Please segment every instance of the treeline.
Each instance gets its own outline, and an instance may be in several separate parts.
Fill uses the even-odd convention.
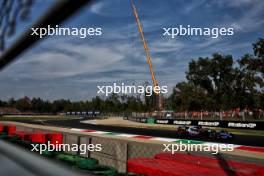
[[[166,110],[183,111],[211,111],[228,110],[236,108],[245,109],[264,109],[264,39],[260,38],[257,42],[253,44],[253,55],[247,54],[239,59],[235,59],[230,55],[213,54],[212,57],[200,58],[193,60],[189,63],[189,67],[186,73],[186,81],[176,84],[171,95],[164,99],[164,105]],[[26,97],[16,100],[13,98],[7,101],[0,101],[0,107],[14,107],[24,112],[29,111],[37,113],[52,113],[72,111],[90,111],[113,112],[117,113],[122,112],[131,112],[135,111],[140,112],[146,112],[154,110],[155,93],[151,98],[145,95],[139,95],[133,96],[113,94],[106,98],[96,97],[89,101],[72,102],[72,101],[63,99],[54,101],[48,101],[37,98],[30,99]]]
[[[257,42],[253,44],[253,48],[254,54],[252,55],[247,54],[235,61],[231,55],[227,55],[213,54],[211,58],[199,58],[190,62],[188,71],[186,73],[186,81],[177,84],[173,91],[172,95],[168,98],[169,106],[176,111],[183,111],[187,110],[191,111],[202,110],[214,111],[225,110],[229,110],[235,108],[245,109],[246,108],[251,109],[264,108],[264,39],[260,38]]]
[[[5,102],[0,100],[0,107],[10,107],[15,108],[23,112],[46,113],[54,113],[63,112],[76,111],[74,112],[81,111],[89,111],[112,112],[118,113],[123,112],[131,112],[135,111],[140,112],[148,111],[146,104],[141,100],[139,96],[137,97],[124,95],[120,96],[116,94],[112,94],[105,99],[101,98],[102,97],[97,96],[90,101],[83,101],[73,102],[69,100],[61,99],[62,100],[48,101],[43,100],[40,98],[35,98],[31,99],[27,97],[24,97],[20,99],[16,100],[12,98]]]

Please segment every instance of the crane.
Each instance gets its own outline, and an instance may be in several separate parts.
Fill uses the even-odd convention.
[[[149,52],[149,50],[147,42],[145,39],[143,31],[139,18],[136,8],[133,2],[133,0],[131,0],[131,5],[133,10],[134,16],[135,16],[138,28],[145,51],[147,62],[149,66],[149,69],[150,71],[153,84],[154,87],[158,86],[158,84],[152,64],[151,59]],[[156,101],[155,102],[155,110],[160,111],[163,109],[162,101],[161,96],[159,93],[155,92]]]

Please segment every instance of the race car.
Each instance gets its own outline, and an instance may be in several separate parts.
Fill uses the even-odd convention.
[[[200,136],[201,132],[201,127],[197,126],[191,126],[193,127],[189,127],[187,130],[188,134],[191,136]]]
[[[223,130],[222,130],[216,134],[216,138],[219,139],[233,139],[234,137],[234,135],[233,134],[228,132],[229,131]]]
[[[188,127],[185,126],[181,126],[177,128],[177,134],[180,136],[187,136],[189,134],[187,130],[188,130]]]
[[[201,137],[212,138],[216,138],[217,134],[216,130],[208,128],[202,128],[200,131],[200,135]]]
[[[233,134],[226,131],[227,130],[222,130],[218,132],[216,130],[209,128],[203,128],[200,126],[193,126],[189,127],[183,126],[179,126],[177,130],[177,134],[180,136],[193,136],[205,138],[216,139],[233,139],[234,137],[234,135]]]

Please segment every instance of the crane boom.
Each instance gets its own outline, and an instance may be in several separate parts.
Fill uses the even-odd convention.
[[[133,2],[133,0],[131,0],[131,4],[137,24],[140,34],[141,38],[145,51],[147,60],[153,83],[154,88],[155,87],[158,86],[158,83],[156,79],[152,64],[151,59],[149,52],[148,46],[144,36],[143,30],[140,22],[136,8]],[[155,99],[156,97],[155,105],[155,109],[159,111],[163,109],[162,101],[161,97],[159,93],[154,91],[155,93]]]
[[[147,60],[153,83],[154,86],[158,86],[158,85],[155,75],[152,65],[151,58],[149,52],[148,46],[146,41],[144,35],[140,21],[138,15],[135,5],[134,5],[132,0],[131,0],[131,4],[133,9],[134,15],[136,19],[138,28],[140,33],[141,38],[145,51]]]

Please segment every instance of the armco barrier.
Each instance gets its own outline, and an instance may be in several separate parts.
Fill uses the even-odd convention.
[[[174,125],[192,125],[194,126],[198,125],[206,127],[213,127],[230,128],[245,129],[264,130],[264,123],[263,121],[259,122],[261,121],[229,121],[223,120],[225,121],[217,120],[196,120],[176,119],[155,119],[154,122],[155,124]],[[142,123],[148,123],[148,118],[137,118],[129,117],[128,120],[129,120]]]

